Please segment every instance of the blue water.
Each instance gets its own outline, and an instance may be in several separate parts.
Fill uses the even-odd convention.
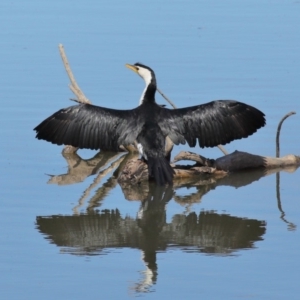
[[[94,104],[115,108],[131,108],[137,105],[144,83],[140,78],[124,67],[125,63],[141,62],[155,69],[159,87],[179,107],[198,104],[217,99],[236,99],[260,108],[266,115],[268,125],[247,139],[233,142],[226,146],[227,151],[239,150],[267,156],[275,156],[275,137],[278,121],[287,113],[294,110],[298,113],[285,121],[281,134],[281,155],[299,154],[300,109],[299,94],[300,46],[300,4],[296,1],[144,1],[82,1],[10,1],[0,4],[1,45],[0,50],[0,94],[1,100],[0,121],[0,185],[1,205],[0,234],[0,299],[84,299],[91,297],[118,299],[141,297],[157,299],[169,298],[210,299],[252,298],[257,299],[298,299],[299,291],[300,267],[298,251],[300,244],[298,223],[300,219],[299,200],[299,171],[280,173],[280,210],[278,204],[275,173],[252,179],[240,177],[248,183],[233,186],[224,181],[218,185],[181,187],[165,206],[159,206],[156,217],[150,217],[143,227],[137,216],[141,209],[141,198],[127,201],[120,186],[109,179],[112,173],[105,176],[82,197],[99,173],[92,175],[75,184],[47,184],[51,176],[68,173],[67,163],[61,154],[62,148],[36,139],[32,128],[56,110],[74,104],[68,100],[74,96],[68,88],[68,80],[58,52],[58,44],[63,43],[78,84]],[[191,149],[212,159],[222,155],[218,149]],[[78,154],[87,159],[93,157],[97,152],[82,150]],[[173,150],[173,155],[188,148],[180,145]],[[111,184],[111,189],[101,189],[103,183]],[[182,231],[185,225],[190,231],[179,237]],[[116,224],[128,224],[118,231]],[[165,103],[158,94],[157,102]]]

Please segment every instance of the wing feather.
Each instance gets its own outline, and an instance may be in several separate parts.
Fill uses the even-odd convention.
[[[201,105],[172,110],[168,109],[164,109],[166,113],[164,118],[160,118],[159,125],[175,144],[183,143],[182,140],[186,140],[191,147],[195,147],[197,139],[200,147],[213,147],[221,144],[225,144],[237,139],[245,138],[252,134],[265,125],[265,121],[264,114],[256,108],[243,103],[231,100],[217,100]]]
[[[137,123],[138,119],[136,109],[130,110],[115,110],[87,104],[81,104],[59,110],[45,120],[34,129],[37,133],[36,137],[59,145],[71,145],[75,147],[93,149],[98,149],[114,151],[118,151],[121,144],[126,145],[134,142],[139,132],[140,127]]]

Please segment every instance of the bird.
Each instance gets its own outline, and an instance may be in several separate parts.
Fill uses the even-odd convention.
[[[157,85],[155,73],[149,66],[139,63],[125,65],[139,75],[145,81],[145,87],[141,95],[139,104],[136,108],[127,110],[120,110],[82,103],[59,110],[47,118],[34,128],[37,138],[59,145],[71,145],[75,147],[95,150],[112,151],[120,151],[120,147],[136,143],[141,157],[148,165],[149,178],[153,178],[158,185],[173,184],[174,171],[165,155],[165,145],[167,135],[175,145],[188,143],[189,147],[196,147],[197,141],[201,148],[227,144],[234,140],[248,137],[266,124],[264,113],[252,106],[233,100],[217,100],[194,106],[175,109],[166,108],[156,103],[155,96]]]

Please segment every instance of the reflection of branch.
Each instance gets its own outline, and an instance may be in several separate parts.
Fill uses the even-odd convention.
[[[276,175],[276,188],[277,204],[278,208],[281,213],[281,214],[280,218],[286,223],[288,224],[288,230],[292,231],[296,230],[296,226],[297,227],[294,223],[287,221],[285,217],[285,213],[282,208],[281,202],[280,191],[280,172],[277,172]]]
[[[122,156],[111,164],[111,166],[100,172],[94,180],[92,184],[83,192],[83,194],[78,201],[79,204],[73,208],[73,212],[76,214],[78,214],[78,209],[84,205],[85,199],[89,196],[90,192],[93,188],[97,186],[104,176],[105,176],[114,169],[118,166],[119,166],[125,156],[124,155]],[[102,195],[102,199],[103,198],[106,196],[109,191],[108,191]],[[115,185],[112,185],[110,189],[115,187]]]
[[[279,157],[280,155],[280,146],[279,139],[280,135],[281,127],[285,119],[286,119],[290,116],[296,114],[296,112],[293,112],[293,111],[289,113],[284,116],[281,120],[278,125],[276,139],[276,157]]]
[[[212,189],[214,189],[216,185],[208,184],[200,186],[202,185],[197,186],[197,190],[195,193],[191,193],[187,195],[183,196],[180,196],[176,194],[174,196],[174,201],[177,202],[177,203],[185,206],[191,204],[196,203],[200,203],[203,195],[207,193]]]
[[[92,212],[94,208],[99,207],[100,207],[101,203],[111,191],[111,190],[115,188],[117,184],[117,179],[113,177],[110,177],[100,188],[95,191],[94,196],[90,199],[86,210],[89,212]]]
[[[83,159],[76,153],[62,153],[62,154],[66,161],[68,165],[68,173],[66,174],[54,175],[50,175],[51,177],[48,183],[51,184],[65,185],[72,184],[79,182],[84,182],[85,178],[91,175],[97,174],[100,169],[106,166],[110,162],[114,160],[120,156],[120,153],[110,152],[98,152],[93,158],[87,159]]]

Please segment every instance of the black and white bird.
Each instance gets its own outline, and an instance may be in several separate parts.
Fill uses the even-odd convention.
[[[167,183],[172,184],[174,171],[165,157],[165,144],[167,135],[175,145],[188,143],[189,147],[195,147],[198,139],[199,147],[213,147],[221,144],[223,145],[237,139],[245,138],[252,134],[265,125],[264,113],[255,108],[243,103],[231,100],[219,100],[200,105],[176,109],[170,109],[162,107],[155,102],[155,94],[157,86],[155,74],[152,69],[140,63],[132,65],[125,65],[142,77],[146,85],[140,99],[140,106],[130,110],[118,110],[87,104],[80,104],[59,110],[33,129],[37,132],[36,138],[45,140],[58,145],[71,145],[75,147],[99,150],[120,151],[119,145],[128,145],[137,142],[139,152],[148,164],[149,176],[154,178],[158,184],[163,185]]]

